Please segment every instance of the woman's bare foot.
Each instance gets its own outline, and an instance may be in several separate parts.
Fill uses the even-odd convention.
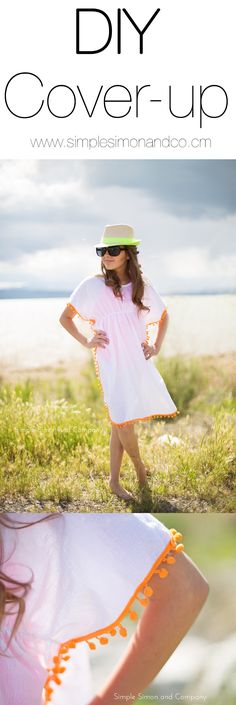
[[[109,484],[109,486],[113,494],[115,494],[120,498],[127,501],[133,500],[133,497],[131,493],[130,493],[126,490],[119,484],[114,484],[110,479]]]

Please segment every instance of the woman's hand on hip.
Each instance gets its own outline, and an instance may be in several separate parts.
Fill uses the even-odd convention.
[[[141,344],[141,346],[143,350],[144,355],[147,360],[151,358],[153,356],[157,355],[158,351],[155,345],[151,346],[145,341],[145,342]]]
[[[87,343],[86,347],[91,348],[98,348],[96,347],[105,348],[109,344],[109,340],[105,331],[99,330],[97,330],[93,336],[91,338],[87,339]]]

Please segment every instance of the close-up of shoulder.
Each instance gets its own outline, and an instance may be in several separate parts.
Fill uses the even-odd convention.
[[[99,275],[95,274],[85,277],[81,282],[81,284],[87,285],[92,287],[93,286],[99,286],[100,282],[103,281],[103,277]]]
[[[94,275],[90,277],[90,281],[94,283],[92,284],[97,287],[95,288],[101,288],[104,284],[104,279],[103,275],[98,274],[94,274]]]

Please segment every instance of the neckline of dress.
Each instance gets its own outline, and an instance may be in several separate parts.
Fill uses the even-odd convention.
[[[122,289],[124,287],[131,286],[129,285],[133,282],[129,282],[126,284],[121,284]]]

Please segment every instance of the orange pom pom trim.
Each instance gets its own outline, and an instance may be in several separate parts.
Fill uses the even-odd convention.
[[[82,316],[74,306],[69,302],[66,303],[67,307],[71,309],[74,313],[76,316],[76,314],[83,320],[90,323],[92,325],[94,325],[96,321],[95,319],[90,319],[86,317]]]
[[[160,322],[164,320],[167,315],[168,312],[167,309],[165,309],[162,314],[159,320],[154,321],[147,324],[146,325],[146,341],[149,345],[150,339],[150,333],[149,328],[153,326],[158,326]]]
[[[52,660],[54,665],[49,669],[49,674],[44,685],[43,696],[45,705],[53,701],[53,695],[55,686],[59,686],[63,683],[61,677],[59,678],[58,674],[62,675],[66,669],[66,663],[70,656],[68,652],[72,649],[75,649],[78,644],[83,642],[87,644],[90,650],[95,651],[97,646],[94,640],[105,646],[109,643],[109,638],[118,634],[125,638],[127,635],[127,629],[123,626],[122,622],[127,615],[134,622],[138,617],[137,612],[133,609],[133,605],[136,600],[143,606],[147,606],[154,593],[153,588],[148,584],[155,573],[161,578],[166,578],[168,574],[168,570],[163,567],[159,567],[163,564],[171,565],[175,563],[175,559],[172,553],[177,553],[183,550],[183,544],[177,544],[178,536],[182,536],[175,529],[170,529],[170,540],[164,550],[158,558],[142,582],[137,588],[121,614],[115,622],[105,628],[89,634],[74,638],[61,644],[58,652]]]

